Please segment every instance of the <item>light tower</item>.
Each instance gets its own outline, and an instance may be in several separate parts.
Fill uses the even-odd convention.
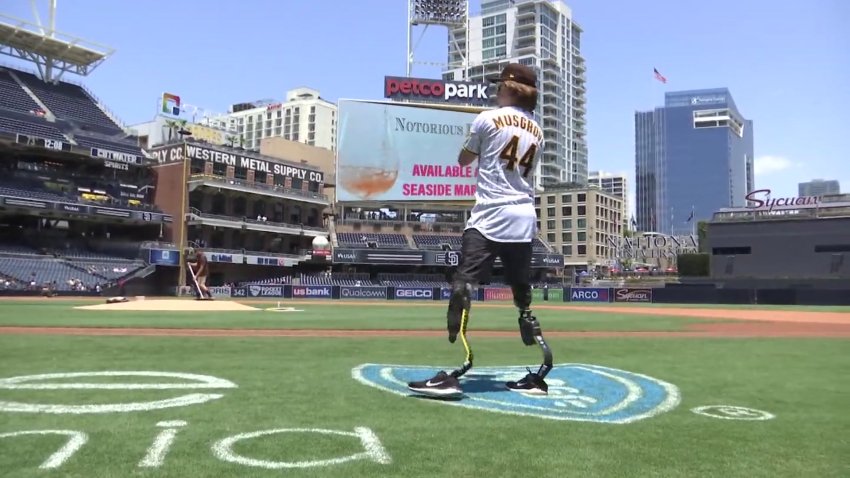
[[[0,14],[0,54],[31,62],[35,64],[42,79],[46,81],[58,81],[65,72],[86,76],[112,54],[114,50],[108,47],[60,32],[55,29],[57,0],[47,0],[47,24],[42,22],[38,7],[38,0],[30,0],[35,23],[9,16]]]
[[[469,49],[467,36],[469,12],[469,0],[408,0],[408,22],[406,76],[410,77],[414,63],[440,67],[444,70],[455,68],[466,68],[468,61],[468,53]],[[415,50],[427,31],[429,26],[440,26],[447,27],[449,42],[459,51],[464,52],[462,55],[461,64],[450,65],[444,62],[420,62],[415,60]],[[414,27],[421,27],[418,38],[413,43]],[[458,27],[464,27],[462,36],[457,33]]]

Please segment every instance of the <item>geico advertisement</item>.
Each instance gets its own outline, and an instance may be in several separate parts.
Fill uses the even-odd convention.
[[[433,290],[429,288],[395,288],[394,297],[401,300],[433,300],[434,296]]]
[[[342,201],[400,201],[473,200],[477,173],[475,165],[462,167],[457,164],[457,155],[464,144],[472,122],[477,117],[475,113],[451,111],[430,108],[341,100],[339,104],[339,133],[337,157],[337,200]]]
[[[387,299],[387,287],[344,287],[340,287],[340,299]]]

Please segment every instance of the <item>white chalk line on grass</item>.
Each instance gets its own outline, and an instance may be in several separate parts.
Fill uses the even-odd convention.
[[[231,436],[218,441],[213,445],[212,450],[215,457],[223,461],[253,467],[269,469],[283,469],[324,467],[341,464],[357,460],[370,460],[380,464],[391,464],[391,458],[376,435],[369,428],[357,427],[353,432],[314,428],[285,428],[265,430]],[[323,435],[332,435],[359,438],[364,450],[363,452],[340,457],[321,460],[310,460],[290,462],[263,460],[246,457],[238,454],[233,450],[233,446],[238,442],[255,438],[282,433],[313,433]]]
[[[162,421],[156,424],[159,427],[164,428],[157,436],[147,451],[145,456],[138,464],[139,467],[158,467],[162,465],[166,456],[176,437],[179,428],[187,425],[188,423],[182,420],[175,420],[171,421]]]
[[[36,435],[53,435],[68,436],[69,440],[58,450],[45,460],[39,467],[41,469],[54,469],[59,467],[75,454],[88,440],[88,436],[83,432],[71,430],[33,430],[31,431],[20,431],[0,434],[0,438],[10,438],[19,436]]]
[[[97,371],[89,372],[55,373],[19,376],[0,379],[0,390],[183,390],[206,389],[232,389],[238,386],[231,381],[212,376],[187,373],[151,371]],[[141,402],[74,405],[68,404],[47,404],[25,403],[13,401],[0,401],[0,412],[67,414],[121,413],[128,412],[145,411],[199,404],[224,397],[220,393],[191,393],[182,396],[160,400]],[[44,382],[49,380],[79,378],[84,377],[152,377],[175,378],[192,381],[188,383],[56,383]]]

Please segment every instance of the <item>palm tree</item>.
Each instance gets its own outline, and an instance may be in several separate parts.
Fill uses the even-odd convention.
[[[176,120],[166,120],[165,125],[168,129],[168,140],[169,142],[173,140],[174,134],[177,130],[181,124]]]
[[[239,149],[244,149],[245,139],[243,134],[240,134],[238,139],[239,143]]]
[[[233,148],[235,143],[238,139],[237,136],[233,135],[226,135],[225,140],[230,147]]]
[[[188,124],[188,121],[184,119],[181,119],[177,121],[177,125],[178,129],[177,133],[183,136],[187,135],[191,135],[191,132],[186,128]]]

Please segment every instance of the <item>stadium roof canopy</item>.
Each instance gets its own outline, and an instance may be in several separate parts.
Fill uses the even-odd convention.
[[[114,52],[113,49],[56,31],[50,31],[44,27],[21,19],[0,14],[0,53],[35,63],[44,80],[54,79],[54,72],[69,72],[85,77]]]

